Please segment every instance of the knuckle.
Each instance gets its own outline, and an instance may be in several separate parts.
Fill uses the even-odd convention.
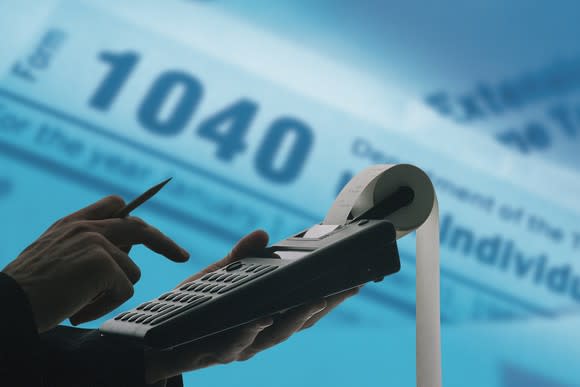
[[[75,222],[71,225],[71,229],[73,233],[79,234],[88,232],[92,229],[91,228],[88,222],[84,221],[77,221],[79,222]]]
[[[118,208],[116,207],[121,207],[125,205],[125,202],[123,198],[118,195],[109,195],[103,199],[108,206]]]
[[[58,228],[67,223],[68,219],[68,217],[64,217],[64,218],[58,220],[53,223],[48,229],[49,230]]]
[[[97,232],[92,231],[88,231],[84,233],[84,241],[87,242],[101,246],[106,243],[107,239],[101,234]]]
[[[131,216],[125,219],[136,225],[143,228],[149,227],[149,225],[142,219],[138,217]]]

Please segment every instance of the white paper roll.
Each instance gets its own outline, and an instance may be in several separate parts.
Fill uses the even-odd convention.
[[[365,169],[351,179],[347,185],[342,189],[323,222],[323,224],[344,224],[349,220],[355,218],[390,196],[402,187],[408,187],[413,191],[414,195],[411,203],[390,214],[386,218],[395,226],[398,238],[418,228],[427,218],[433,208],[435,193],[431,182],[427,175],[420,169],[408,164],[398,164],[396,165],[375,165]]]
[[[432,183],[426,174],[419,168],[406,164],[398,165],[375,165],[365,169],[351,179],[338,196],[323,222],[324,225],[341,225],[363,214],[404,187],[410,188],[414,194],[412,200],[406,205],[388,214],[385,218],[393,224],[397,232],[397,239],[417,229],[416,248],[416,352],[417,387],[438,387],[442,386],[440,330],[440,300],[439,223],[438,204]]]

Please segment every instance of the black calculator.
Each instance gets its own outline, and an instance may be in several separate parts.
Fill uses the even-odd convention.
[[[391,223],[385,220],[362,219],[343,225],[316,225],[267,248],[258,256],[242,259],[173,290],[105,322],[99,329],[104,334],[140,342],[145,347],[161,349],[171,348],[218,333],[266,316],[274,316],[291,308],[359,286],[370,281],[378,281],[400,269],[395,229]]]

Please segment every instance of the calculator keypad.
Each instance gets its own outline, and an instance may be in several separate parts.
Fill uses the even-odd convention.
[[[133,310],[119,314],[113,320],[140,324],[155,325],[161,323],[185,310],[195,307],[204,303],[219,295],[223,294],[276,269],[275,265],[249,264],[241,264],[241,262],[234,262],[225,268],[206,274],[201,278],[183,285],[178,289],[164,294],[154,300],[143,303]]]

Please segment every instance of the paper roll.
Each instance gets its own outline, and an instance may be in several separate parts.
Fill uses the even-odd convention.
[[[323,225],[341,225],[369,213],[373,209],[389,208],[388,213],[382,214],[378,213],[378,217],[388,219],[394,226],[399,238],[417,229],[416,248],[416,352],[417,387],[440,387],[442,383],[440,337],[440,285],[439,240],[439,223],[438,204],[433,186],[427,175],[419,168],[406,164],[398,165],[374,165],[360,172],[342,189],[323,222]],[[410,189],[412,195],[403,206],[383,206],[403,188]]]
[[[432,210],[435,197],[434,189],[429,178],[420,168],[407,164],[400,164],[396,165],[376,165],[366,168],[350,180],[348,184],[342,189],[322,224],[344,224],[348,221],[359,216],[391,196],[398,190],[404,187],[410,188],[413,193],[412,201],[408,204],[387,215],[386,218],[395,226],[398,238],[418,228],[427,218]]]
[[[416,243],[416,373],[418,387],[441,387],[442,383],[440,326],[440,249],[439,226],[439,211],[436,196],[434,196],[433,206],[426,220],[417,230]]]

